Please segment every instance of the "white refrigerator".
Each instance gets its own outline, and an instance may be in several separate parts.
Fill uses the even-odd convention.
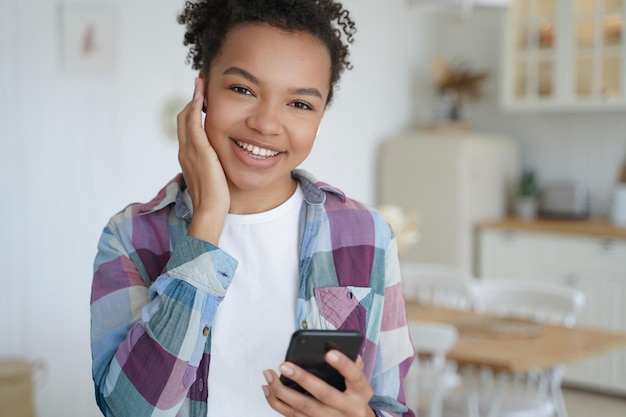
[[[481,221],[498,219],[506,216],[513,201],[515,186],[519,173],[518,150],[515,142],[509,138],[469,131],[453,130],[449,131],[422,131],[408,132],[382,142],[379,153],[377,195],[378,205],[397,205],[416,214],[420,237],[418,242],[401,253],[401,261],[447,264],[476,273],[475,234],[475,225]]]

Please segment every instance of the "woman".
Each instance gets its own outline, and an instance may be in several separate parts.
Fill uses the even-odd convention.
[[[347,43],[351,43],[354,27],[348,11],[335,1],[295,0],[210,0],[187,3],[178,21],[186,25],[185,44],[190,46],[190,60],[199,72],[192,99],[178,116],[179,161],[183,172],[171,181],[148,203],[131,205],[113,217],[102,233],[95,265],[92,293],[92,336],[93,374],[98,404],[104,414],[112,416],[271,416],[337,416],[414,415],[406,408],[402,383],[414,355],[407,331],[395,239],[381,216],[296,167],[310,154],[322,119],[343,69],[349,67]],[[310,397],[283,385],[273,367],[282,362],[291,333],[302,328],[360,330],[366,338],[356,363],[334,350],[325,359],[346,378],[346,390],[342,393],[292,363],[282,363],[278,370],[311,393]]]

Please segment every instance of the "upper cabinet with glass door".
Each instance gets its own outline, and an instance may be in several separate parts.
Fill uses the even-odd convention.
[[[506,109],[582,109],[587,110],[617,108],[626,109],[626,66],[624,60],[626,49],[623,33],[624,18],[626,14],[626,0],[513,0],[507,16],[507,34],[504,47],[503,102]]]

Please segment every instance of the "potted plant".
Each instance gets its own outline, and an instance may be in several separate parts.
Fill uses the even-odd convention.
[[[518,217],[525,220],[531,220],[536,217],[537,209],[537,204],[539,189],[536,175],[533,170],[524,170],[521,175],[517,191],[516,212]]]

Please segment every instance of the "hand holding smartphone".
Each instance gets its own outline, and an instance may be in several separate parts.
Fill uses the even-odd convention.
[[[344,377],[325,361],[325,354],[330,350],[338,350],[354,361],[357,359],[363,340],[363,335],[358,331],[330,330],[297,330],[292,336],[286,355],[286,360],[295,364],[321,379],[342,392],[346,389]],[[305,394],[311,395],[298,384],[281,374],[280,379],[283,384]]]

